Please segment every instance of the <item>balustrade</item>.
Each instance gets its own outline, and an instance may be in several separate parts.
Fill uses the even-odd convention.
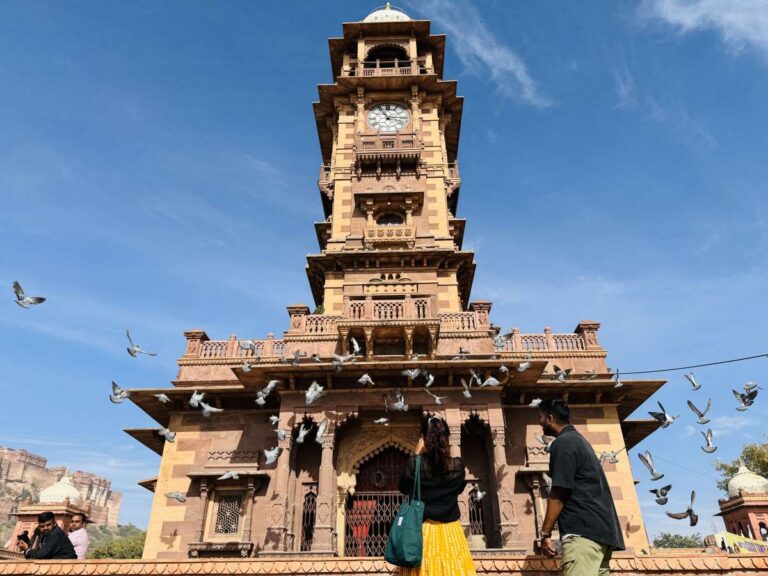
[[[457,332],[477,330],[477,318],[475,312],[456,312],[454,313],[448,313],[438,314],[438,318],[440,319],[441,331],[446,332]]]
[[[367,61],[360,63],[354,63],[350,66],[342,69],[342,77],[348,77],[361,76],[365,77],[384,76],[409,76],[432,73],[432,69],[426,66],[426,59],[419,57],[416,61],[406,60],[379,60]]]

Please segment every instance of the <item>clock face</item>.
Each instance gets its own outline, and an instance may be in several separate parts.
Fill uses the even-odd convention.
[[[409,117],[405,108],[397,104],[386,103],[384,104],[378,104],[372,107],[368,113],[368,122],[371,127],[380,132],[391,133],[400,131],[409,123]]]

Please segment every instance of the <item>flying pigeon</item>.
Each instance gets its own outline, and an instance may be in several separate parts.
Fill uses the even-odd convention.
[[[493,337],[494,345],[495,349],[503,349],[510,338],[512,334],[505,334],[503,335],[499,333]]]
[[[434,375],[430,374],[431,373],[426,372],[426,376],[425,376],[427,379],[425,383],[425,387],[429,387],[433,384],[435,379]]]
[[[158,354],[154,353],[148,352],[142,349],[139,345],[134,343],[131,338],[129,330],[126,330],[126,335],[130,345],[127,349],[127,351],[132,357],[136,357],[138,353],[139,354],[144,354],[150,356],[155,356]]]
[[[255,399],[255,403],[260,406],[264,406],[266,403],[266,398],[263,392],[262,391],[258,391]]]
[[[189,405],[193,407],[197,408],[205,395],[205,392],[201,393],[197,393],[196,389],[192,395],[188,402]]]
[[[486,380],[479,384],[481,388],[482,387],[491,386],[496,386],[500,384],[499,380],[498,380],[492,376],[489,376]]]
[[[603,465],[606,461],[612,464],[615,464],[619,462],[617,455],[619,451],[610,450],[608,451],[602,451],[599,457],[600,464]]]
[[[265,464],[270,465],[274,463],[277,459],[279,455],[280,451],[280,446],[276,446],[273,448],[268,450],[264,450],[265,460]]]
[[[509,368],[502,364],[499,368],[499,372],[503,374],[507,374],[509,372]]]
[[[528,406],[531,407],[538,408],[542,401],[542,399],[540,398],[536,398],[532,399]]]
[[[361,352],[361,348],[359,344],[355,338],[351,336],[350,341],[352,348],[352,354],[355,355],[359,355]]]
[[[221,408],[214,407],[200,400],[199,404],[202,409],[202,413],[203,417],[210,417],[211,414],[216,413],[220,413],[225,411]]]
[[[555,437],[544,435],[535,435],[536,439],[543,445],[546,453],[549,453],[551,446],[555,439]]]
[[[276,380],[270,380],[267,384],[262,391],[265,397],[269,395],[270,393],[274,391],[281,382],[282,381]]]
[[[525,371],[531,366],[531,362],[527,361],[524,361],[517,366],[516,370],[519,372],[523,372]]]
[[[306,428],[304,424],[302,424],[298,432],[296,440],[297,443],[303,443],[306,436],[312,429],[312,426],[307,427]]]
[[[648,412],[653,418],[660,422],[662,428],[666,428],[670,426],[679,416],[672,416],[667,413],[665,409],[661,403],[657,401],[657,402],[662,412]]]
[[[687,404],[689,407],[698,417],[697,423],[703,425],[704,425],[710,422],[710,419],[704,417],[710,409],[712,404],[712,402],[710,398],[704,411],[699,410],[690,400],[687,400]]]
[[[404,376],[408,377],[409,380],[415,380],[421,372],[420,369],[411,369],[409,370],[404,370],[400,373]]]
[[[592,380],[596,378],[597,378],[598,374],[597,373],[594,369],[588,369],[584,372],[589,375],[580,378],[583,380]]]
[[[665,505],[668,501],[667,495],[672,488],[672,484],[650,490],[648,491],[656,496],[655,502],[660,505]]]
[[[443,400],[448,397],[446,396],[438,396],[425,389],[425,392],[429,395],[435,400],[435,404],[439,404],[438,405],[442,404],[442,400]]]
[[[308,353],[297,350],[294,353],[294,358],[292,362],[293,367],[294,366],[299,366],[300,364],[300,359],[307,356],[307,354]]]
[[[396,400],[392,405],[392,409],[398,411],[407,412],[409,407],[405,400],[404,396],[400,392],[395,395]]]
[[[37,305],[42,303],[47,300],[45,297],[35,296],[25,296],[24,292],[19,282],[15,281],[13,283],[13,289],[15,293],[16,303],[20,306],[27,309],[32,305]]]
[[[334,364],[336,371],[340,372],[343,368],[344,364],[348,362],[352,363],[356,362],[355,354],[345,355],[341,355],[333,354],[333,358],[332,363]]]
[[[375,385],[375,383],[369,375],[370,374],[364,373],[357,381],[361,384],[373,386]]]
[[[279,441],[284,441],[287,436],[287,432],[280,428],[278,428],[274,430],[276,433],[277,437]]]
[[[470,369],[470,377],[471,375],[470,381],[470,385],[471,387],[473,381],[477,383],[477,385],[481,385],[482,381],[477,373],[474,369]]]
[[[695,526],[698,521],[698,515],[694,513],[693,507],[695,499],[695,491],[692,490],[691,495],[691,501],[690,505],[685,512],[679,513],[675,513],[665,512],[669,517],[675,519],[681,519],[690,518],[690,526]]]
[[[373,421],[376,424],[383,424],[384,426],[388,426],[390,421],[391,420],[385,417],[381,417],[383,418],[379,418]]]
[[[226,472],[217,478],[217,480],[227,480],[231,479],[234,480],[238,480],[239,478],[239,474],[231,470],[227,470]]]
[[[246,361],[244,361],[241,367],[241,368],[244,373],[248,373],[252,371],[252,365],[250,364]]]
[[[320,354],[315,353],[311,355],[311,357],[312,361],[316,363],[321,363],[322,361],[319,355]]]
[[[742,393],[736,390],[732,390],[733,394],[739,402],[739,405],[736,409],[739,411],[746,411],[748,407],[752,405],[758,393],[756,386],[749,391],[744,393]]]
[[[238,345],[241,350],[248,351],[253,351],[256,355],[256,345],[254,340],[244,340],[238,342]]]
[[[328,419],[326,418],[319,423],[318,428],[316,434],[315,440],[317,443],[322,445],[323,439],[325,435],[328,428]]]
[[[130,391],[121,389],[113,380],[112,382],[112,393],[110,396],[110,401],[116,404],[121,402],[130,396]]]
[[[273,425],[277,425],[279,422],[279,416],[275,415],[270,415],[269,418],[270,423]]]
[[[157,433],[159,436],[164,437],[167,442],[171,443],[175,442],[176,433],[167,428],[161,428]]]
[[[473,492],[473,497],[476,502],[477,502],[481,501],[486,494],[488,492],[482,491],[477,486]]]
[[[571,368],[563,369],[556,365],[553,366],[555,373],[556,377],[559,382],[564,383],[572,370]]]
[[[311,404],[323,395],[324,387],[320,385],[315,381],[313,381],[310,386],[305,393],[305,398],[306,404]]]
[[[464,389],[463,394],[465,398],[471,398],[472,396],[470,390],[470,385],[468,385],[465,379],[461,377],[461,383]]]
[[[691,373],[686,373],[684,374],[685,378],[689,381],[694,391],[698,390],[702,387],[701,386],[697,381],[695,377],[693,372],[689,372]]]
[[[705,432],[701,432],[704,437],[707,446],[702,446],[701,449],[706,453],[713,453],[717,448],[713,443],[713,433],[711,429],[709,429]]]
[[[655,468],[652,456],[650,451],[646,451],[638,454],[638,456],[641,461],[649,471],[652,477],[652,481],[660,480],[664,475],[663,473],[659,473]]]
[[[186,501],[186,497],[182,492],[178,491],[173,491],[175,492],[171,492],[165,493],[165,497],[174,499],[178,502],[180,503],[184,503]]]
[[[161,404],[166,404],[171,402],[171,400],[166,394],[162,393],[157,393],[159,394],[154,394],[154,398],[155,396]]]

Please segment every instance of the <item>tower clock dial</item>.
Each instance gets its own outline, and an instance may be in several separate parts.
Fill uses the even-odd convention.
[[[391,133],[400,131],[409,123],[409,117],[408,113],[404,107],[397,104],[389,103],[384,103],[373,106],[368,113],[368,123],[370,127],[380,132]]]

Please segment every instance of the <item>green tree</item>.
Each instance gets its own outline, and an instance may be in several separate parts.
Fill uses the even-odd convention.
[[[116,559],[140,559],[142,556],[146,533],[141,531],[128,537],[113,539],[89,551],[88,558],[101,559],[107,558]]]
[[[653,547],[658,548],[696,548],[703,547],[704,545],[703,537],[698,533],[691,535],[682,535],[663,532],[656,535],[653,540]]]
[[[717,484],[720,489],[727,493],[727,484],[736,474],[740,466],[744,465],[757,474],[768,478],[768,442],[762,443],[747,444],[743,447],[739,458],[729,463],[717,459],[713,464],[714,468],[720,473],[722,478]]]

